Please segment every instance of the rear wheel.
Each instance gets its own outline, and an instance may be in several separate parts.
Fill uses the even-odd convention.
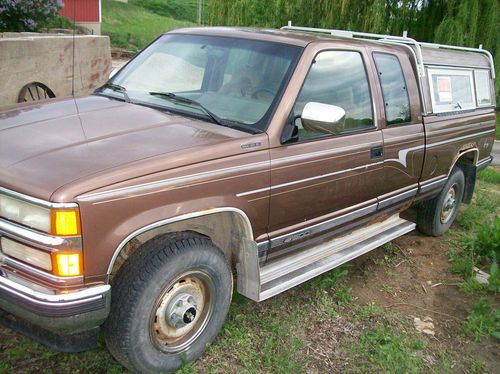
[[[133,254],[118,272],[113,284],[111,312],[105,325],[107,346],[116,359],[133,371],[143,373],[172,371],[181,367],[183,361],[192,361],[200,356],[217,335],[224,322],[230,303],[232,291],[232,276],[231,269],[223,254],[208,238],[192,233],[176,233],[154,239],[146,243]]]
[[[450,175],[446,184],[443,188],[439,195],[432,199],[422,203],[419,209],[417,217],[417,226],[420,231],[428,235],[435,236],[441,236],[447,231],[453,222],[457,214],[463,198],[465,182],[464,174],[460,168],[454,167]]]

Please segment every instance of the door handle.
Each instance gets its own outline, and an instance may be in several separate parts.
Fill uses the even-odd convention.
[[[371,158],[378,158],[382,157],[383,153],[383,147],[379,146],[380,147],[375,147],[371,148]]]

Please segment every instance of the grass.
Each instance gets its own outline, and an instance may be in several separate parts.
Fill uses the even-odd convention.
[[[456,228],[451,232],[453,248],[449,255],[451,272],[461,275],[464,279],[459,285],[459,290],[472,296],[475,300],[469,315],[462,325],[463,334],[475,341],[480,341],[488,335],[500,340],[500,310],[494,297],[499,293],[497,265],[500,233],[500,200],[499,196],[500,172],[490,167],[478,174],[476,189],[472,204],[463,207],[456,219]],[[478,267],[490,273],[489,284],[481,284],[474,277],[473,267]],[[469,365],[469,371],[475,373],[485,372],[484,362],[471,358]]]
[[[129,3],[138,6],[140,6],[152,12],[162,16],[169,17],[179,20],[188,21],[194,23],[198,21],[198,0],[167,0],[169,1],[161,0],[130,0]],[[207,14],[207,11],[209,0],[203,0],[203,8],[202,15],[204,18]]]
[[[464,332],[470,337],[477,341],[481,340],[484,336],[492,336],[500,340],[500,310],[494,307],[488,299],[483,298],[476,302],[474,305],[471,313],[463,324]]]
[[[486,366],[484,362],[474,357],[472,357],[469,361],[469,370],[471,374],[480,374],[487,373],[488,371]]]
[[[110,36],[111,43],[113,47],[125,48],[131,50],[137,50],[141,49],[163,32],[173,29],[193,26],[195,24],[188,21],[176,19],[162,15],[157,14],[141,6],[135,4],[140,1],[132,1],[128,4],[118,2],[110,0],[102,0],[102,13],[103,17],[102,28],[102,33]]]
[[[209,348],[207,355],[217,358],[208,365],[208,372],[221,368],[222,364],[219,360],[226,355],[230,355],[235,364],[239,367],[241,372],[253,372],[254,368],[260,368],[260,371],[280,373],[299,372],[303,370],[304,362],[298,353],[304,346],[300,335],[301,329],[299,323],[303,317],[301,309],[287,308],[277,300],[270,300],[273,305],[270,313],[264,315],[255,309],[255,304],[243,297],[235,294],[229,315],[217,343]]]
[[[359,344],[355,346],[362,360],[363,371],[370,372],[399,373],[420,373],[426,366],[425,360],[418,354],[426,347],[426,341],[419,339],[415,339],[396,333],[391,329],[387,327],[380,327],[365,332],[360,338]]]
[[[500,171],[496,170],[495,169],[490,167],[485,169],[478,174],[478,179],[485,182],[495,184],[499,184],[500,186]]]
[[[77,354],[67,354],[53,351],[41,345],[21,336],[15,340],[15,345],[0,351],[0,374],[14,373],[57,372],[63,373],[70,372],[105,372],[109,374],[125,372],[123,367],[112,358],[108,351],[101,347],[85,352]]]
[[[348,273],[348,266],[344,265],[334,269],[324,274],[313,279],[310,283],[312,287],[318,291],[324,290],[332,288],[337,285],[343,280],[344,280]]]
[[[457,226],[464,232],[469,233],[474,231],[481,224],[485,222],[493,213],[499,214],[500,206],[498,192],[488,188],[488,184],[492,184],[482,178],[491,179],[491,175],[496,175],[499,173],[492,168],[487,168],[486,170],[480,173],[475,189],[475,193],[473,199],[473,204],[464,206],[456,219],[455,224]]]
[[[490,167],[479,173],[472,204],[463,206],[454,223],[455,230],[450,234],[450,241],[452,248],[449,254],[450,264],[450,271],[463,277],[465,282],[459,287],[462,291],[470,293],[481,293],[482,288],[470,279],[473,275],[473,268],[477,266],[489,272],[489,267],[485,266],[491,261],[490,252],[499,246],[495,242],[500,233],[496,232],[499,226],[494,224],[496,217],[500,216],[500,202],[498,185],[500,176],[500,172]]]

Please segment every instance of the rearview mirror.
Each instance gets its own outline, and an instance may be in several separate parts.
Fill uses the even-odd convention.
[[[306,131],[319,133],[336,135],[342,132],[346,114],[344,109],[338,106],[314,102],[308,102],[303,109],[301,117],[303,127]]]

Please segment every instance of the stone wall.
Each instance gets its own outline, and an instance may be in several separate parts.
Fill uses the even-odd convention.
[[[74,94],[78,96],[90,93],[96,88],[107,81],[111,68],[110,42],[108,36],[79,35],[75,36],[59,34],[13,33],[0,33],[0,96],[0,106],[10,105],[18,102],[18,97],[21,90],[25,85],[36,82],[46,85],[58,98],[69,97],[72,92],[72,83],[74,74]]]

